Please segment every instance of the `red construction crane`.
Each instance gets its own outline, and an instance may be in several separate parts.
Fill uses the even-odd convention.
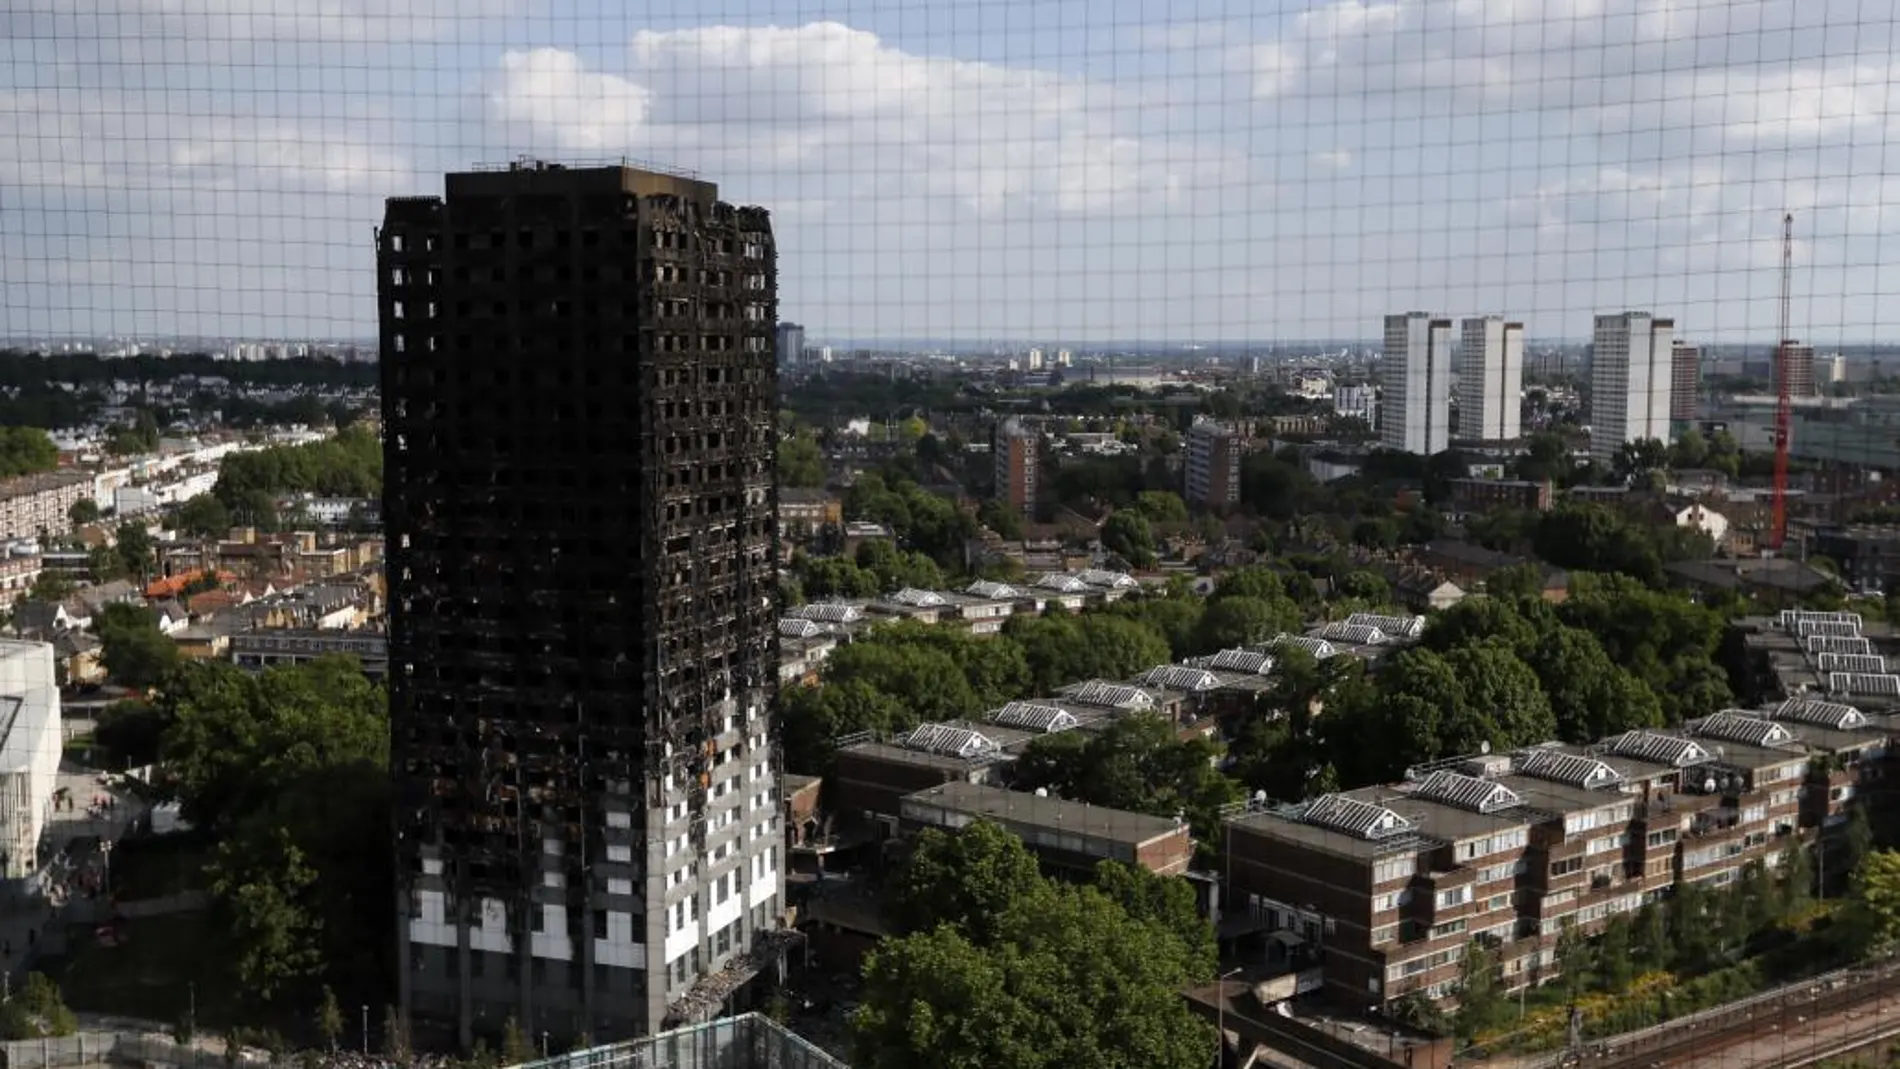
[[[1791,284],[1793,261],[1793,213],[1786,213],[1783,220],[1782,248],[1775,375],[1777,387],[1777,399],[1772,510],[1771,548],[1778,552],[1784,547],[1787,528],[1786,500],[1792,418],[1790,379],[1790,361],[1793,344],[1790,338]]]

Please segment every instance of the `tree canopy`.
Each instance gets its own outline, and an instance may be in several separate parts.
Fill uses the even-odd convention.
[[[386,850],[363,850],[363,830],[388,826],[388,725],[385,693],[366,679],[353,659],[325,658],[301,666],[272,668],[253,675],[223,663],[189,663],[168,676],[155,707],[166,726],[159,748],[186,816],[221,842],[212,868],[214,906],[229,945],[223,948],[238,983],[259,1004],[294,994],[309,998],[324,979],[352,992],[373,992],[387,967],[385,917],[361,904],[388,899],[394,888]]]
[[[29,426],[0,426],[0,478],[8,478],[51,471],[58,465],[58,449],[44,430]]]
[[[269,527],[276,523],[275,499],[288,493],[310,493],[331,497],[373,498],[381,495],[383,447],[375,434],[362,427],[350,427],[325,440],[290,446],[273,446],[253,452],[234,453],[223,459],[213,494],[239,522]]]
[[[93,629],[101,643],[101,657],[108,676],[114,681],[126,686],[140,688],[154,686],[167,676],[179,662],[177,644],[160,630],[155,612],[143,605],[115,602],[103,607],[94,620]]]
[[[1037,875],[1035,861],[1015,836],[981,823],[920,840],[899,879],[907,911],[903,935],[882,943],[865,964],[865,1000],[853,1021],[857,1064],[871,1069],[906,1069],[917,1064],[982,1069],[1003,1065],[1028,1069],[1083,1064],[1118,1069],[1199,1069],[1211,1045],[1211,1030],[1190,1012],[1178,992],[1183,985],[1212,978],[1214,961],[1212,931],[1193,912],[1192,892],[1183,882],[1104,862],[1095,887],[1058,884]]]

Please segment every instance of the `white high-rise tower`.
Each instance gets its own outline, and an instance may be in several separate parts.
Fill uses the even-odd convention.
[[[1384,351],[1379,362],[1381,443],[1385,448],[1429,456],[1447,450],[1451,371],[1451,320],[1432,317],[1429,313],[1413,312],[1385,317]]]
[[[1654,318],[1649,312],[1630,312],[1596,316],[1592,350],[1591,456],[1600,463],[1610,463],[1622,445],[1645,439],[1670,440],[1673,372],[1673,320]]]
[[[1523,372],[1523,325],[1495,316],[1463,319],[1459,353],[1459,439],[1479,441],[1504,441],[1519,438],[1521,429],[1521,403]]]

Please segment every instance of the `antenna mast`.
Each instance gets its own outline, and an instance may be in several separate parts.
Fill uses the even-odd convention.
[[[1783,222],[1777,345],[1775,357],[1775,374],[1777,391],[1771,545],[1778,553],[1784,546],[1787,528],[1787,489],[1792,417],[1790,373],[1792,343],[1790,339],[1791,283],[1793,260],[1792,238],[1793,214],[1786,213]]]

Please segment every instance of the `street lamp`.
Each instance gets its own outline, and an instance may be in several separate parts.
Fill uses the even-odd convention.
[[[1225,1066],[1225,1041],[1224,1012],[1227,1001],[1226,982],[1233,977],[1245,971],[1245,966],[1239,966],[1219,976],[1217,992],[1217,1067]]]

